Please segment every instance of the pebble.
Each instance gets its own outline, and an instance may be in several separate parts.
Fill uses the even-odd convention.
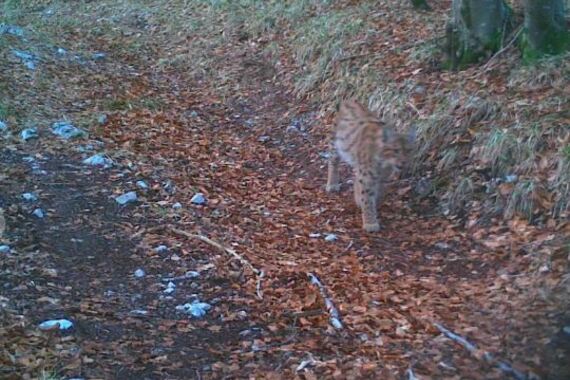
[[[139,188],[143,189],[147,189],[149,188],[148,184],[144,181],[142,180],[140,180],[136,182],[136,186]]]
[[[117,197],[115,199],[118,204],[123,205],[137,201],[138,197],[137,198],[137,193],[133,191],[131,191]]]
[[[103,114],[101,115],[97,118],[97,122],[101,125],[106,124],[106,123],[108,119],[107,115]]]
[[[66,330],[72,327],[73,327],[73,323],[70,321],[66,319],[57,319],[53,320],[47,320],[41,323],[40,322],[39,328],[43,330],[46,330],[51,329],[57,326],[60,330]]]
[[[92,55],[92,58],[95,60],[104,60],[102,59],[106,58],[106,53],[101,52],[97,52]]]
[[[155,246],[154,251],[157,253],[164,253],[168,251],[168,247],[165,245],[160,245],[156,247]]]
[[[20,132],[20,136],[23,141],[27,141],[36,138],[38,138],[38,133],[37,128],[33,127],[35,128],[27,128],[25,129]]]
[[[176,289],[176,285],[171,281],[169,282],[168,283],[166,288],[163,292],[166,294],[170,294],[173,293]]]
[[[86,135],[84,131],[76,127],[67,121],[59,121],[61,122],[56,122],[52,125],[51,130],[52,128],[52,133],[65,139],[69,139]]]
[[[206,199],[203,193],[197,193],[192,197],[191,202],[192,204],[201,205],[205,204],[206,203]]]
[[[22,198],[27,201],[34,202],[38,200],[38,198],[36,194],[35,193],[27,192],[22,194]]]
[[[138,278],[141,278],[145,276],[145,272],[144,270],[139,268],[140,269],[138,269],[134,272],[134,276]]]
[[[327,234],[324,239],[325,241],[330,242],[336,241],[338,238],[336,234],[334,234],[330,233],[332,234]]]
[[[181,311],[194,317],[198,318],[203,317],[212,306],[206,302],[193,301],[192,303],[188,303],[176,306],[176,310]]]
[[[83,159],[83,164],[94,166],[102,166],[106,168],[112,166],[113,162],[111,159],[101,154],[96,154],[84,160]]]
[[[14,36],[21,37],[24,35],[24,30],[21,28],[17,26],[13,25],[0,24],[0,35],[3,34],[9,34]]]
[[[38,208],[34,210],[32,214],[38,218],[44,218],[45,215],[43,210],[40,208]]]

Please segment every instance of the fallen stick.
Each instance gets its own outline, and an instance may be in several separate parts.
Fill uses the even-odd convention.
[[[172,231],[177,234],[184,236],[190,239],[196,239],[208,244],[230,255],[239,261],[243,265],[248,268],[257,276],[256,293],[258,298],[263,299],[263,294],[261,288],[261,281],[265,274],[264,271],[260,270],[256,268],[246,259],[240,255],[234,250],[208,238],[208,237],[201,235],[188,233],[188,232],[174,228],[173,227]]]
[[[492,354],[486,351],[479,350],[476,346],[461,336],[449,330],[440,324],[435,322],[434,324],[439,330],[443,334],[450,339],[458,343],[466,349],[475,357],[479,359],[482,356],[477,354],[481,353],[484,360],[488,363],[495,366],[505,373],[509,375],[518,380],[528,380],[529,378],[527,375],[513,368],[509,363],[498,360],[494,358]]]
[[[309,277],[311,284],[315,285],[318,289],[325,302],[325,305],[329,314],[329,320],[332,326],[337,329],[342,329],[343,327],[341,320],[340,314],[334,305],[333,301],[328,297],[326,289],[322,283],[316,275],[311,273],[307,273],[308,278]]]

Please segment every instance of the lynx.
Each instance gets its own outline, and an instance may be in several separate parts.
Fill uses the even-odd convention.
[[[377,207],[382,198],[383,186],[392,173],[400,171],[403,165],[407,163],[414,137],[413,132],[408,136],[396,132],[393,127],[382,121],[365,107],[352,99],[341,104],[335,122],[335,130],[331,142],[330,157],[328,167],[328,179],[326,187],[327,192],[335,192],[340,190],[339,175],[339,164],[341,159],[350,165],[353,169],[355,177],[354,182],[354,196],[356,204],[361,208],[363,229],[369,232],[379,231],[380,227],[377,212]]]

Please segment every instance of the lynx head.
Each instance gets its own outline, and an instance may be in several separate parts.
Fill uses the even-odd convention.
[[[383,141],[384,145],[383,150],[383,154],[386,165],[390,167],[390,172],[394,172],[399,173],[405,168],[410,161],[413,154],[416,137],[416,132],[414,127],[411,127],[406,133],[400,133],[391,128],[385,128],[383,131]]]

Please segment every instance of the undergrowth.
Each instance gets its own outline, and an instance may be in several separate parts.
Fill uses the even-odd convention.
[[[109,48],[143,59],[155,49],[164,52],[154,64],[160,69],[187,73],[192,79],[212,81],[223,99],[232,98],[241,74],[224,60],[223,50],[255,47],[256,56],[245,58],[250,62],[284,68],[277,80],[324,113],[332,113],[342,98],[356,97],[384,116],[396,120],[399,128],[415,127],[418,137],[418,147],[413,167],[415,176],[438,184],[433,193],[445,210],[469,209],[485,198],[495,199],[501,213],[508,217],[518,215],[535,220],[539,214],[567,217],[570,201],[568,151],[568,93],[570,73],[569,56],[545,59],[531,66],[523,66],[515,54],[508,51],[488,65],[463,72],[443,74],[435,64],[439,47],[438,36],[442,35],[449,9],[439,5],[430,14],[414,12],[410,4],[393,0],[376,1],[288,0],[178,0],[167,2],[156,0],[123,0],[115,2],[80,2],[74,19],[66,19],[68,3],[61,1],[25,2],[9,0],[2,5],[2,22],[18,23],[26,17],[26,7],[41,4],[40,10],[53,9],[60,17],[36,16],[37,34],[45,33],[55,38],[62,33],[74,35],[80,30],[95,40],[105,38]],[[159,108],[163,105],[107,100],[101,104],[103,109],[122,110],[137,107]],[[146,29],[161,37],[161,46],[140,36]],[[116,33],[116,23],[128,26],[130,33]],[[5,106],[0,111],[4,116],[9,112]],[[500,88],[503,92],[493,92],[492,88]]]

